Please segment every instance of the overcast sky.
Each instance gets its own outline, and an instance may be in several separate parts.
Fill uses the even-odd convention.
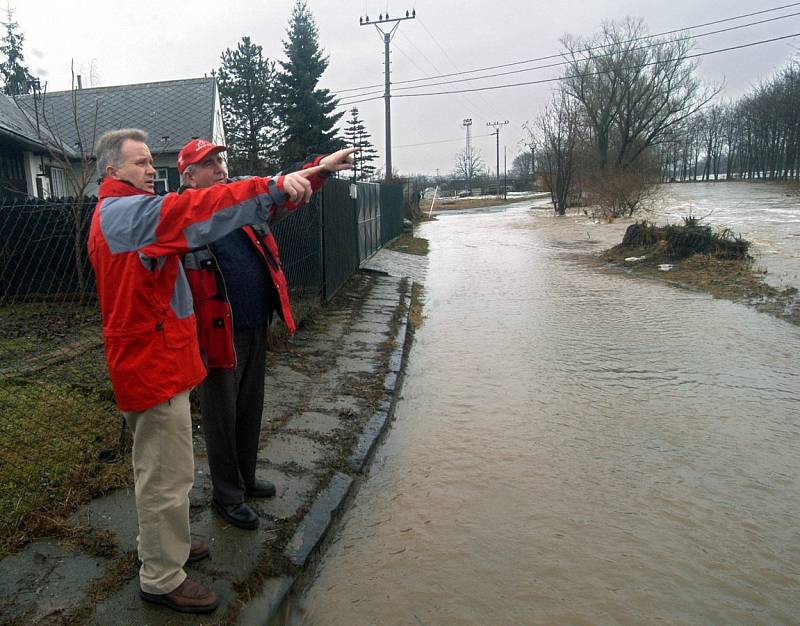
[[[359,27],[359,17],[368,13],[373,20],[385,10],[393,17],[415,8],[417,19],[401,22],[392,42],[393,95],[400,96],[403,81],[511,63],[558,53],[562,35],[589,36],[597,32],[603,21],[633,16],[643,18],[651,34],[791,4],[785,1],[739,0],[712,3],[693,0],[570,0],[553,1],[507,0],[456,2],[449,0],[308,0],[319,29],[320,44],[331,60],[321,85],[343,95],[356,94],[344,90],[383,84],[383,43],[374,26]],[[10,0],[25,40],[24,54],[30,70],[48,82],[48,90],[69,89],[71,58],[89,84],[89,68],[94,63],[96,87],[198,77],[218,66],[221,52],[247,36],[263,47],[266,57],[283,59],[283,44],[294,0],[165,2],[161,0],[119,1]],[[544,106],[553,84],[546,83],[465,94],[392,98],[393,165],[401,174],[451,172],[456,152],[464,148],[463,118],[473,118],[473,144],[493,171],[495,166],[495,140],[485,123],[509,120],[500,133],[500,169],[507,148],[509,169],[523,137],[522,124],[535,118]],[[702,58],[699,75],[706,81],[726,84],[722,96],[735,98],[778,70],[797,53],[800,38],[793,38]],[[800,15],[696,40],[696,51],[708,51],[800,32]],[[445,85],[419,91],[440,91],[538,80],[557,76],[557,68],[511,74],[497,79]],[[357,105],[383,161],[384,135],[384,102],[381,98]],[[800,12],[800,2],[782,10],[700,29],[697,33]],[[531,67],[517,64],[494,72]]]

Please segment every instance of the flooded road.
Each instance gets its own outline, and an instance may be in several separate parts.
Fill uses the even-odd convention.
[[[425,284],[425,321],[416,335],[394,424],[354,502],[320,564],[314,582],[292,605],[288,622],[294,624],[707,624],[796,623],[800,614],[800,338],[797,327],[727,301],[587,267],[572,260],[571,251],[618,243],[625,225],[599,226],[584,218],[553,219],[527,204],[492,211],[445,215],[421,227],[418,234],[431,242]]]

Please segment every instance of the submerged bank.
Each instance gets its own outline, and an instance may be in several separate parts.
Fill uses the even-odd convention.
[[[631,275],[660,280],[679,287],[705,291],[714,297],[745,304],[796,325],[800,325],[800,300],[796,287],[779,288],[766,283],[765,271],[757,267],[749,253],[750,242],[727,231],[714,232],[711,228],[700,224],[700,220],[689,217],[681,226],[671,225],[657,227],[645,222],[638,222],[629,226],[621,243],[601,253],[600,260]]]

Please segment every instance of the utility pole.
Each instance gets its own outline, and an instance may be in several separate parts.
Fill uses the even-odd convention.
[[[471,127],[473,120],[470,118],[465,118],[462,123],[466,130],[465,164],[465,175],[467,187],[467,191],[471,192],[472,187],[471,184],[472,173],[471,146]]]
[[[389,181],[392,177],[391,123],[390,92],[390,43],[401,21],[415,18],[415,8],[410,12],[406,10],[405,17],[395,18],[389,18],[388,10],[385,15],[381,13],[377,21],[371,21],[368,15],[359,18],[360,26],[374,25],[384,43],[385,87],[384,97],[385,101],[385,134],[386,168],[385,179]],[[395,23],[388,32],[383,30],[379,24]]]
[[[504,199],[507,199],[507,146],[504,145],[504,181],[503,185],[504,193]]]
[[[499,136],[501,127],[510,123],[506,120],[502,122],[494,121],[496,122],[487,122],[487,126],[493,127],[496,129],[494,133],[496,137],[496,166],[497,188],[497,195],[500,196],[500,182],[499,159]]]

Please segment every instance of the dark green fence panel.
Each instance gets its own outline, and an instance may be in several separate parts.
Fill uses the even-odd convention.
[[[323,189],[322,198],[322,227],[324,282],[324,297],[326,301],[331,299],[336,292],[359,267],[359,243],[357,227],[357,210],[355,201],[351,198],[349,181],[335,179],[329,181]]]
[[[403,232],[404,210],[404,198],[403,187],[400,185],[380,185],[381,229],[381,244],[382,246],[397,237]]]
[[[0,206],[0,303],[8,299],[47,297],[51,299],[66,296],[93,295],[95,290],[94,276],[88,261],[86,245],[95,199],[74,202],[70,200],[44,201],[33,199],[7,200]]]
[[[329,299],[358,268],[359,263],[373,255],[379,248],[402,232],[403,216],[402,188],[372,183],[353,183],[349,180],[331,179],[310,203],[293,212],[273,229],[280,249],[282,262],[290,287]],[[86,242],[96,199],[90,198],[75,203],[69,199],[49,201],[30,198],[5,198],[0,204],[0,304],[21,299],[46,300],[74,299],[78,296],[95,296],[95,282],[86,251]],[[355,190],[356,199],[352,198],[351,186]]]
[[[321,233],[321,210],[322,202],[320,194],[315,194],[309,203],[292,212],[287,218],[275,225],[273,232],[279,247],[282,265],[290,287],[296,290],[300,289],[315,296],[322,294],[324,281]]]

